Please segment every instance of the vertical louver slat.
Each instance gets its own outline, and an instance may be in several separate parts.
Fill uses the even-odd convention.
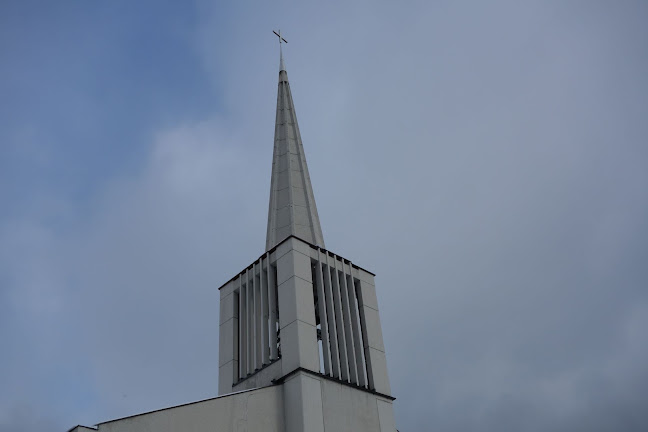
[[[254,295],[251,282],[249,269],[246,269],[246,286],[247,308],[247,336],[248,340],[247,347],[247,374],[251,374],[254,370],[254,316],[253,305]]]
[[[260,261],[254,262],[253,271],[253,281],[255,293],[255,320],[256,318],[255,327],[255,370],[261,369],[262,365],[262,336],[261,332],[262,326],[262,311],[260,275],[257,277],[257,269],[260,274]]]
[[[239,292],[235,291],[231,293],[232,297],[232,311],[233,329],[232,336],[233,344],[232,351],[233,357],[232,380],[233,383],[238,381],[240,375],[239,366],[240,363],[239,358],[239,339],[240,335],[239,320],[239,310],[240,306],[239,296]]]
[[[350,312],[348,292],[347,281],[347,276],[344,261],[341,261],[341,268],[342,272],[340,276],[341,281],[340,285],[340,289],[345,335],[347,357],[348,359],[349,375],[350,383],[358,384],[354,344],[354,340],[352,332],[351,316]]]
[[[356,291],[358,295],[358,307],[360,314],[360,321],[362,333],[363,343],[363,348],[366,366],[368,387],[370,389],[375,389],[375,385],[372,368],[371,359],[369,353],[370,349],[368,343],[368,331],[366,323],[366,319],[364,311],[364,299],[363,299],[361,286],[362,282],[358,280],[358,287]]]
[[[259,272],[260,274],[261,301],[262,311],[261,310],[262,318],[261,338],[262,356],[262,364],[264,365],[269,363],[269,333],[268,329],[269,311],[269,287],[267,274],[269,270],[270,266],[268,255],[267,253],[265,261],[267,269],[265,272],[263,268],[263,258],[261,259]]]
[[[328,318],[331,356],[331,366],[332,376],[335,378],[340,378],[340,365],[338,344],[336,320],[334,311],[333,290],[332,286],[331,269],[329,265],[329,258],[328,253],[325,253],[326,261],[323,271],[326,302],[326,307],[328,314],[327,318]]]
[[[333,255],[332,279],[333,299],[334,301],[335,315],[338,343],[338,349],[340,357],[340,379],[347,381],[349,380],[348,360],[346,349],[346,342],[344,328],[344,320],[342,310],[340,291],[340,285],[339,274],[337,264],[337,256]]]
[[[316,264],[315,281],[317,291],[322,341],[324,372],[327,375],[331,376],[331,358],[329,346],[329,337],[328,322],[326,306],[326,299],[324,287],[321,257],[321,253],[318,248],[318,255]]]
[[[358,377],[358,385],[366,388],[365,363],[363,357],[363,341],[361,337],[360,324],[356,294],[356,288],[353,276],[353,268],[351,262],[349,262],[349,272],[347,276],[348,284],[349,305],[351,316],[352,329],[354,338],[354,345],[357,369]]]
[[[247,336],[246,334],[247,330],[246,322],[247,318],[246,309],[246,299],[244,289],[242,282],[242,275],[239,273],[239,304],[238,302],[239,310],[239,379],[244,378],[247,374],[247,357],[246,353],[247,347]]]
[[[268,276],[269,298],[270,320],[269,327],[270,325],[270,359],[274,360],[278,358],[277,321],[278,321],[277,310],[276,274],[276,270],[270,263],[268,258]]]

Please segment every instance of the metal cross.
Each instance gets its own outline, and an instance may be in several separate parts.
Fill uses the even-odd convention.
[[[282,41],[286,43],[289,43],[281,36],[281,32],[279,29],[279,32],[273,30],[273,33],[277,36],[278,36],[280,44],[281,46]]]

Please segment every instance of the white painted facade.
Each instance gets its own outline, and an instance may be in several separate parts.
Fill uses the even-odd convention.
[[[98,432],[181,432],[188,431],[197,432],[234,431],[238,432],[247,431],[283,432],[285,428],[284,420],[283,391],[282,386],[272,386],[207,400],[106,422],[98,424]]]
[[[181,431],[202,432],[224,431],[241,432],[261,431],[266,432],[299,431],[325,432],[337,431],[380,432],[395,431],[391,399],[356,390],[346,385],[303,371],[299,371],[285,379],[283,383],[258,389],[250,390],[210,399],[100,423],[95,429],[77,425],[68,432],[177,432]]]

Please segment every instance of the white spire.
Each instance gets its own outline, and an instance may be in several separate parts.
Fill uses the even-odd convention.
[[[284,64],[282,51],[280,47],[280,64],[276,118],[272,173],[268,220],[266,250],[269,250],[291,235],[298,237],[307,242],[324,247],[324,242],[300,133],[287,74]],[[281,40],[286,41],[276,31]]]

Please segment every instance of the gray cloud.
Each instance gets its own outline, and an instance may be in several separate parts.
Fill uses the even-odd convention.
[[[8,381],[15,394],[1,393],[0,429],[23,418],[21,401],[49,400],[57,412],[58,429],[207,397],[216,393],[217,286],[263,252],[278,60],[269,31],[279,21],[289,42],[286,59],[327,247],[377,273],[379,300],[399,430],[640,431],[648,426],[648,338],[648,284],[647,115],[648,31],[645,26],[646,7],[640,3],[510,2],[464,5],[449,3],[303,5],[279,8],[258,5],[254,16],[233,14],[226,24],[214,5],[200,2],[201,20],[195,37],[207,71],[220,78],[211,84],[222,91],[227,112],[165,129],[152,141],[144,167],[133,175],[109,180],[85,210],[66,202],[42,205],[66,216],[64,230],[41,217],[2,225],[0,251],[8,288],[0,293],[18,313],[9,321],[24,338],[4,361],[16,372]],[[36,383],[20,362],[27,356],[38,380],[60,376],[46,385]],[[233,42],[213,47],[225,31]]]

